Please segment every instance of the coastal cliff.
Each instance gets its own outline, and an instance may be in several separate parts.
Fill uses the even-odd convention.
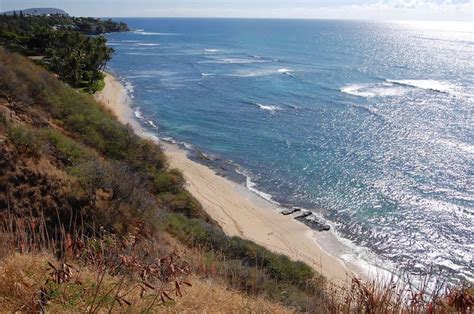
[[[28,281],[29,288],[11,296],[8,289],[0,291],[0,302],[9,310],[47,308],[61,311],[73,305],[66,302],[70,280],[84,280],[80,271],[88,272],[88,280],[99,274],[105,278],[107,285],[95,290],[97,301],[89,294],[95,282],[79,286],[77,312],[90,307],[117,306],[131,303],[135,310],[150,306],[155,310],[164,304],[185,310],[191,299],[197,302],[191,306],[197,310],[208,311],[214,302],[233,300],[226,311],[243,310],[240,306],[250,306],[269,312],[282,312],[291,310],[259,298],[281,302],[294,309],[300,308],[315,291],[323,287],[323,282],[310,267],[273,253],[251,242],[227,237],[196,200],[186,191],[182,174],[168,167],[168,162],[160,147],[135,135],[133,130],[117,121],[113,114],[87,94],[79,93],[24,57],[2,50],[0,56],[2,75],[0,82],[1,141],[0,202],[2,240],[0,274],[2,282],[16,285],[18,281]],[[125,279],[128,286],[137,285],[131,293],[136,300],[124,298],[113,304],[101,304],[99,299],[110,297],[108,290],[115,285],[114,294],[126,293],[122,286]],[[162,269],[165,259],[169,270],[176,267],[181,270],[164,278],[149,269]],[[39,271],[32,278],[9,273],[15,264],[20,275],[29,268]],[[70,274],[53,281],[43,269],[54,267],[58,274]],[[176,290],[176,283],[190,294],[196,289],[200,292],[183,302],[180,297],[184,292]],[[213,302],[193,299],[206,294],[213,295]],[[45,301],[30,298],[44,290]],[[160,282],[170,290],[151,289]],[[142,277],[144,272],[151,272],[145,281]],[[226,287],[242,292],[227,292]],[[113,270],[105,273],[104,266]],[[159,301],[150,302],[157,295]],[[50,279],[57,284],[52,288]]]

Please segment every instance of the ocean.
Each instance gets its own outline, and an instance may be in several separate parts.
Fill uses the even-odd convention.
[[[299,206],[314,212],[314,217],[332,227],[330,232],[344,248],[339,255],[348,262],[360,261],[397,273],[424,275],[430,272],[451,282],[462,280],[474,281],[474,40],[472,23],[386,23],[320,20],[298,20],[122,18],[134,30],[124,33],[107,34],[108,44],[116,50],[108,66],[124,83],[132,99],[136,116],[147,130],[155,133],[161,138],[181,144],[192,152],[206,155],[218,168],[231,169],[226,175],[239,179],[251,190],[283,207]]]

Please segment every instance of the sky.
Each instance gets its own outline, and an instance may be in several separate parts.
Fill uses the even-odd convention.
[[[474,15],[474,0],[331,0],[173,0],[34,0],[0,0],[0,11],[4,11],[36,7],[54,7],[64,9],[70,14],[76,16],[115,17],[234,17],[257,18],[311,18],[334,19],[394,20],[422,20],[445,21],[463,21],[472,22]]]

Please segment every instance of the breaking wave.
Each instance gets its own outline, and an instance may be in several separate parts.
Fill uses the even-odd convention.
[[[265,110],[273,113],[273,112],[282,110],[283,109],[279,107],[274,105],[266,105],[258,103],[254,103],[257,107],[263,110]]]
[[[346,86],[341,89],[341,92],[352,95],[362,97],[368,98],[377,97],[387,97],[400,96],[406,93],[405,89],[399,86],[395,86],[389,83],[378,83],[374,84],[353,84]]]
[[[158,46],[161,44],[155,43],[136,43],[137,46]]]
[[[267,62],[269,61],[258,59],[251,59],[233,58],[225,58],[221,59],[211,60],[198,62],[198,63],[203,64],[242,64],[261,63]]]
[[[207,53],[216,53],[222,51],[219,49],[211,49],[207,48],[203,50]]]
[[[280,69],[270,68],[271,69],[250,70],[240,70],[229,76],[242,77],[256,77],[274,75],[281,74],[286,75],[292,77],[294,77],[293,73],[292,75],[293,70],[288,69],[284,68]]]
[[[411,87],[438,92],[445,93],[452,93],[456,91],[456,86],[448,82],[443,81],[429,80],[386,80],[387,82],[392,83],[398,85]]]
[[[458,95],[462,95],[459,91],[458,87],[448,82],[432,80],[392,80],[388,79],[383,82],[379,83],[353,84],[348,85],[341,88],[341,92],[352,95],[366,98],[381,97],[388,97],[401,96],[415,89],[418,89],[442,93]]]
[[[146,31],[139,29],[141,30],[135,30],[134,33],[142,35],[149,35],[154,36],[152,35],[159,36],[172,36],[181,35],[176,33],[157,32],[144,32]]]
[[[285,68],[280,68],[282,69],[278,69],[278,73],[279,73],[290,76],[295,76],[292,74],[293,70]]]

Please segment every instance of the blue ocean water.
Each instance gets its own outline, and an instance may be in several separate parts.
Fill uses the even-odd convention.
[[[464,24],[386,23],[343,21],[220,19],[142,19],[123,19],[134,31],[108,35],[109,43],[117,52],[108,67],[124,81],[136,107],[136,114],[146,128],[162,137],[184,142],[216,159],[232,161],[247,176],[249,187],[262,192],[281,204],[301,206],[311,210],[334,227],[331,232],[376,255],[377,260],[393,270],[421,274],[431,271],[474,282],[474,44],[472,28]]]

